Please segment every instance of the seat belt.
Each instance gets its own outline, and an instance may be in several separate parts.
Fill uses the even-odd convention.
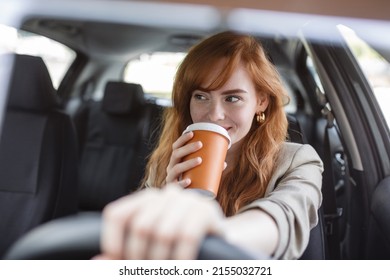
[[[326,118],[327,122],[325,129],[324,140],[324,162],[323,185],[322,189],[324,205],[324,214],[328,253],[329,259],[340,259],[340,245],[338,223],[337,219],[342,215],[342,208],[337,208],[336,199],[335,183],[333,176],[333,161],[334,154],[331,143],[331,135],[330,131],[335,128],[333,113],[325,107],[322,112]]]

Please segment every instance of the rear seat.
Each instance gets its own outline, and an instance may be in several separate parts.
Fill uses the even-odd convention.
[[[80,200],[79,206],[81,210],[91,210],[100,211],[108,203],[137,189],[144,172],[146,161],[145,159],[152,150],[154,143],[150,142],[152,132],[157,128],[162,111],[162,107],[155,104],[148,103],[145,99],[143,90],[140,85],[113,81],[107,83],[102,101],[89,101],[82,105],[76,113],[74,119],[79,138],[81,153],[80,157],[79,176]]]
[[[146,158],[152,150],[156,141],[156,131],[160,125],[163,107],[146,101],[141,85],[115,81],[109,81],[106,86],[103,99],[99,101],[90,100],[82,104],[73,117],[78,135],[80,154],[79,176],[80,200],[79,204],[80,210],[102,210],[106,204],[137,189],[144,173]],[[288,114],[289,126],[289,142],[307,143],[298,122],[294,115]]]

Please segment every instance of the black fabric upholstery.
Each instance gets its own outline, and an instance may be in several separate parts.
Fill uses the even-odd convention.
[[[303,260],[323,260],[327,258],[326,242],[325,231],[325,224],[323,210],[321,206],[318,211],[318,215],[319,219],[318,224],[311,230],[310,235],[309,243],[300,259]]]
[[[102,103],[102,109],[106,112],[110,114],[126,115],[131,114],[136,115],[141,112],[145,105],[145,99],[143,90],[141,85],[132,83],[128,83],[111,81],[106,84],[105,92]]]
[[[371,213],[372,217],[369,222],[368,236],[369,244],[368,248],[370,248],[367,253],[369,259],[383,259],[390,260],[390,225],[389,221],[390,205],[388,199],[390,196],[390,177],[388,176],[379,183],[376,188],[371,198]]]
[[[59,109],[55,93],[48,72],[44,63],[40,58],[21,55],[16,55],[13,76],[9,89],[9,100],[1,133],[0,150],[0,211],[1,215],[0,232],[0,256],[23,234],[34,227],[51,219],[75,213],[77,209],[77,145],[74,127],[69,117]]]
[[[79,135],[80,144],[83,148],[81,154],[79,185],[81,193],[80,200],[80,210],[102,210],[106,204],[137,189],[144,172],[147,156],[150,152],[153,145],[150,141],[152,132],[155,128],[156,120],[161,114],[161,108],[154,104],[150,104],[145,101],[141,85],[119,82],[108,82],[102,102],[92,101],[85,103],[75,115],[76,127],[80,128]]]
[[[322,206],[318,211],[318,215],[319,219],[318,224],[312,229],[310,233],[310,237],[308,245],[300,259],[305,260],[320,260],[326,258],[326,243],[324,223],[324,216]],[[298,118],[292,114],[287,114],[288,124],[288,141],[303,144],[307,143],[306,137],[301,128]]]
[[[289,114],[287,114],[288,126],[288,141],[292,141],[291,142],[304,144],[307,143],[307,140],[302,130],[299,122],[295,115]]]
[[[13,109],[28,110],[43,111],[50,110],[55,107],[58,107],[59,102],[52,84],[50,76],[44,63],[41,58],[27,55],[16,55],[14,58],[14,62],[13,75],[11,79],[10,90],[12,93],[8,98],[8,107]]]

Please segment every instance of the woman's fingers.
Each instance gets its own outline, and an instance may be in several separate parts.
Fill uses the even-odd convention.
[[[103,213],[101,244],[102,253],[113,259],[119,259],[123,258],[123,254],[125,247],[124,241],[128,231],[128,226],[131,222],[131,220],[139,209],[149,201],[151,195],[159,191],[150,188],[146,196],[146,192],[141,192],[131,195],[123,197],[109,204],[104,208]]]
[[[172,259],[172,250],[175,245],[175,240],[177,237],[177,232],[180,227],[184,226],[183,221],[188,204],[186,199],[180,199],[180,195],[183,190],[178,188],[174,189],[169,186],[167,192],[171,192],[172,199],[168,203],[163,216],[160,217],[159,222],[155,224],[155,227],[153,237],[151,241],[150,248],[148,256],[149,259]],[[171,207],[174,202],[175,207]]]
[[[220,227],[223,216],[221,209],[216,203],[211,203],[207,198],[203,201],[197,201],[197,203],[188,207],[198,209],[195,211],[189,211],[185,219],[185,225],[177,229],[177,233],[178,237],[172,252],[172,259],[195,259],[199,252],[199,248],[206,234],[220,234]]]
[[[197,157],[196,158],[190,159],[186,161],[178,163],[171,168],[171,169],[167,171],[166,183],[168,183],[177,182],[180,177],[184,172],[189,170],[201,164],[203,158]],[[188,183],[188,181],[186,182],[181,182],[184,183]]]
[[[197,151],[202,148],[202,142],[198,141],[191,143],[181,146],[177,148],[173,148],[170,160],[170,163],[168,167],[169,169],[169,166],[172,166],[182,161],[183,158],[188,155]]]
[[[170,160],[168,165],[166,169],[167,174],[166,179],[166,183],[178,182],[182,173],[200,164],[202,159],[197,158],[182,162],[184,157],[197,151],[202,148],[202,143],[199,141],[187,144],[186,144],[193,136],[193,132],[189,132],[184,134],[178,138],[172,147],[172,152]],[[187,187],[190,182],[182,182],[179,184],[183,187]]]
[[[155,234],[150,253],[150,259],[174,259],[174,251],[178,243],[182,243],[181,239],[183,238],[180,233],[183,228],[188,226],[188,223],[192,223],[188,219],[191,215],[190,213],[196,210],[198,206],[195,202],[193,197],[187,195],[183,197],[181,191],[180,195],[178,194],[175,200],[175,207],[167,207],[165,214],[161,219],[161,221],[157,226],[156,224]],[[197,244],[195,243],[192,245],[197,246]],[[160,251],[162,247],[164,249]]]
[[[196,258],[200,243],[206,234],[216,232],[222,218],[222,212],[217,202],[202,197],[198,194],[184,192],[181,187],[176,184],[167,186],[163,189],[157,190],[148,189],[121,199],[107,206],[103,212],[102,253],[105,258],[114,259],[191,259]]]
[[[165,213],[166,209],[175,202],[175,197],[171,194],[176,189],[180,189],[177,187],[163,191],[165,192],[160,191],[157,196],[150,196],[149,200],[146,204],[142,205],[136,215],[132,219],[128,227],[128,235],[126,239],[126,250],[124,256],[127,259],[149,259],[150,251],[154,242],[157,233],[156,229],[162,221],[161,215]],[[169,243],[169,240],[160,240],[160,247],[165,243]],[[170,193],[166,194],[167,190]],[[164,251],[164,248],[160,249]]]
[[[175,150],[181,147],[186,144],[189,140],[193,138],[194,134],[191,130],[190,132],[182,134],[173,144],[172,147],[173,150]]]
[[[186,188],[191,184],[191,180],[190,178],[186,178],[177,182],[178,185],[182,187],[181,188],[185,189]]]
[[[217,232],[216,228],[223,216],[219,206],[216,202],[192,193],[184,193],[176,188],[176,189],[167,190],[167,194],[172,195],[167,207],[159,219],[159,222],[155,224],[154,233],[150,244],[149,253],[147,257],[153,259],[195,259],[198,253],[199,247],[204,237],[208,233],[213,233]]]

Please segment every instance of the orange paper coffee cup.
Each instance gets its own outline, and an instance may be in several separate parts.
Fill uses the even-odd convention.
[[[188,143],[199,141],[201,141],[203,145],[201,149],[185,157],[184,160],[201,157],[203,162],[199,165],[183,173],[182,178],[184,179],[188,178],[191,179],[191,183],[187,188],[192,189],[196,189],[208,196],[214,197],[217,195],[226,157],[227,151],[230,147],[231,141],[227,131],[221,126],[211,123],[194,123],[186,128],[186,130],[182,133],[193,131],[194,136]]]

